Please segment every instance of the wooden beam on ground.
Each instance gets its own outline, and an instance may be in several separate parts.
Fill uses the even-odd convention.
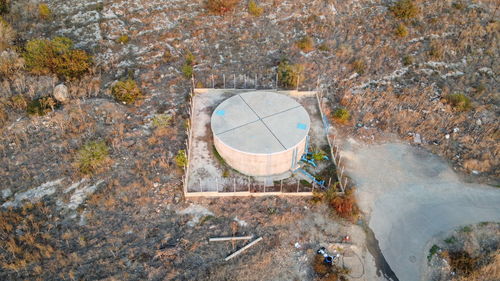
[[[253,236],[240,236],[238,237],[215,237],[209,238],[209,242],[224,241],[244,240],[248,240],[253,238]]]
[[[247,249],[252,246],[259,242],[264,238],[260,237],[255,240],[251,242],[242,248],[230,255],[225,258],[225,261],[227,261],[235,257],[240,254]]]

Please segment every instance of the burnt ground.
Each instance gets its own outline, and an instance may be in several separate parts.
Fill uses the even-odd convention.
[[[202,1],[108,1],[46,0],[53,14],[50,19],[38,18],[38,1],[18,0],[4,18],[19,32],[15,44],[20,47],[27,39],[65,35],[94,56],[95,69],[79,81],[68,82],[71,102],[42,117],[27,116],[24,111],[6,107],[6,121],[2,123],[0,146],[1,204],[15,200],[17,195],[63,177],[63,182],[40,199],[44,204],[3,210],[3,225],[17,226],[3,229],[0,278],[8,280],[59,279],[155,280],[230,279],[266,280],[314,279],[312,273],[296,262],[284,276],[282,268],[290,264],[270,255],[288,243],[291,236],[300,233],[290,218],[303,215],[300,199],[261,198],[257,199],[206,200],[198,203],[213,211],[215,219],[190,227],[187,223],[192,217],[176,213],[189,205],[182,198],[181,173],[173,158],[185,143],[186,103],[191,83],[180,73],[188,51],[195,56],[194,74],[198,83],[209,85],[214,74],[218,86],[222,85],[221,75],[244,74],[257,79],[261,87],[273,87],[277,61],[285,58],[304,65],[301,89],[316,88],[318,80],[332,111],[341,104],[351,112],[352,119],[338,131],[369,142],[394,136],[423,147],[446,158],[457,170],[478,180],[498,185],[499,167],[498,79],[499,31],[497,4],[494,0],[466,1],[459,7],[448,1],[416,1],[423,12],[415,19],[407,22],[408,37],[398,38],[393,31],[400,22],[387,9],[390,1],[258,1],[265,11],[261,17],[250,16],[244,0],[223,17],[208,13]],[[91,184],[103,181],[74,211],[63,212],[57,206],[57,201],[68,202],[64,190],[84,177],[74,168],[74,156],[77,149],[88,140],[105,140],[110,148],[111,164],[87,178]],[[251,223],[245,232],[264,236],[265,240],[246,255],[256,263],[249,265],[243,256],[231,264],[221,263],[228,246],[205,244],[208,234],[228,235],[234,214]],[[0,94],[3,100],[19,94],[32,98],[50,94],[60,79],[49,76],[34,76],[22,70],[9,77],[1,77]],[[127,77],[137,79],[146,97],[134,106],[121,105],[110,98],[109,87],[112,82]],[[319,210],[312,213],[322,221],[316,225],[301,228],[305,242],[314,245],[303,251],[312,257],[315,246],[338,233],[324,225],[336,223],[321,206]],[[448,93],[463,93],[472,99],[472,109],[464,112],[454,110],[442,100]],[[152,117],[165,112],[173,117],[171,125],[160,129],[151,127]],[[311,36],[317,48],[308,53],[302,52],[294,43],[305,35]],[[121,35],[129,35],[128,43],[116,42]],[[405,56],[412,56],[411,65],[402,65]],[[317,230],[325,236],[307,235]],[[167,50],[172,54],[168,60],[163,56]],[[367,280],[374,280],[374,269]],[[241,78],[237,86],[245,86]]]

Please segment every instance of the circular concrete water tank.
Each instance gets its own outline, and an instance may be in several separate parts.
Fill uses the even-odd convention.
[[[253,91],[235,95],[223,101],[214,111],[211,118],[211,127],[214,139],[214,144],[219,154],[231,167],[244,174],[252,176],[269,176],[285,173],[296,166],[305,149],[306,140],[310,127],[310,119],[306,110],[295,100],[291,97],[273,92],[259,91]]]

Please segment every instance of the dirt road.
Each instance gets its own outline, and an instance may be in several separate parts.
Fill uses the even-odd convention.
[[[361,145],[351,140],[346,142],[346,150],[343,155],[347,158],[348,172],[357,185],[357,197],[361,208],[368,216],[369,227],[373,230],[383,255],[400,281],[422,280],[421,274],[430,247],[429,242],[434,236],[461,226],[486,221],[500,221],[500,189],[481,185],[464,183],[452,169],[440,158],[421,149],[411,147],[407,145],[394,143],[379,145]]]

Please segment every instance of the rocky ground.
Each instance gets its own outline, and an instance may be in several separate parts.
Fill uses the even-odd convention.
[[[259,280],[305,280],[315,278],[306,261],[288,262],[295,256],[277,257],[276,250],[286,246],[290,252],[297,233],[292,217],[311,214],[322,222],[302,227],[304,243],[311,243],[299,257],[311,258],[314,247],[344,233],[323,224],[335,224],[328,211],[301,201],[275,198],[216,200],[197,202],[215,215],[213,219],[188,225],[194,215],[178,213],[190,205],[182,200],[181,173],[173,158],[185,143],[186,100],[192,83],[181,74],[187,53],[193,53],[195,83],[206,86],[211,84],[213,74],[216,86],[223,86],[222,76],[238,75],[237,86],[273,87],[277,63],[284,58],[304,66],[300,89],[322,88],[332,110],[342,105],[350,111],[352,118],[340,131],[366,141],[377,140],[392,134],[428,149],[448,159],[456,169],[498,186],[499,168],[498,76],[499,40],[498,4],[494,0],[466,1],[416,1],[422,12],[414,19],[406,21],[408,36],[397,37],[395,30],[400,21],[388,9],[390,1],[345,1],[333,0],[297,1],[275,0],[257,1],[265,12],[259,17],[248,14],[247,1],[242,1],[231,11],[222,16],[209,13],[203,1],[114,0],[110,1],[46,0],[52,16],[40,17],[38,0],[11,1],[11,11],[2,17],[18,32],[13,44],[19,53],[28,39],[67,36],[79,47],[93,55],[94,66],[91,72],[79,80],[66,82],[69,92],[64,104],[44,116],[27,116],[26,111],[4,105],[12,96],[19,95],[32,99],[51,94],[61,79],[54,76],[34,75],[22,69],[1,78],[2,120],[0,147],[0,170],[2,218],[1,279],[163,280],[224,279]],[[253,265],[242,257],[230,265],[220,261],[231,249],[226,245],[206,244],[207,234],[228,235],[235,215],[250,224],[237,232],[265,236],[263,243],[248,253]],[[74,165],[75,152],[88,140],[104,140],[110,148],[109,165],[90,176],[83,176]],[[146,97],[134,105],[124,105],[113,100],[109,89],[113,82],[128,77],[137,80]],[[442,99],[448,94],[460,92],[471,98],[472,109],[462,112],[455,110]],[[165,113],[172,117],[171,125],[160,129],[153,125],[154,116]],[[309,53],[299,49],[295,43],[305,35],[311,37],[315,47]],[[228,78],[227,87],[235,86],[233,80]],[[305,211],[303,205],[319,210]],[[290,265],[286,273],[278,269]]]

